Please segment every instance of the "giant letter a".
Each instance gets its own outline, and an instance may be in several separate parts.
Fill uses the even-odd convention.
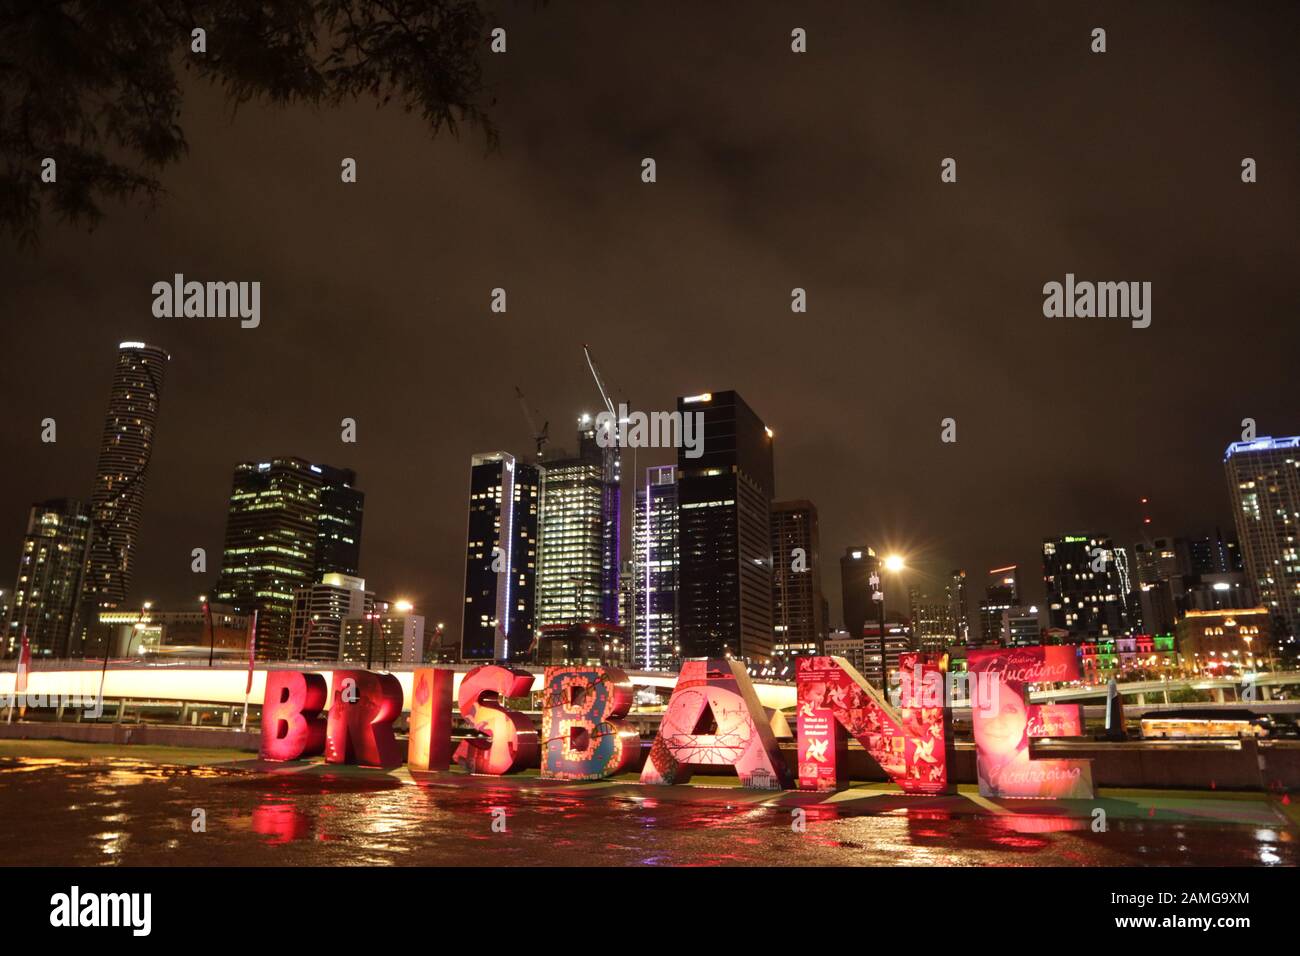
[[[786,788],[789,778],[773,734],[742,663],[729,659],[689,660],[683,666],[640,778],[642,784],[674,784],[688,782],[695,766],[733,766],[744,787],[772,790]]]

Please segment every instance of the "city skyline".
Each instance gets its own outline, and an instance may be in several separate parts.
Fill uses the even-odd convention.
[[[232,509],[239,495],[241,473],[256,476],[281,467],[281,463],[292,466],[290,472],[303,474],[315,488],[318,483],[322,489],[312,495],[321,495],[321,514],[334,516],[327,527],[323,526],[318,533],[314,526],[304,531],[307,536],[303,554],[304,567],[310,565],[316,569],[299,576],[295,570],[295,585],[277,585],[277,589],[285,592],[279,602],[283,603],[290,600],[294,587],[303,587],[318,583],[323,572],[366,573],[360,568],[359,559],[361,542],[351,537],[340,537],[339,529],[346,529],[353,521],[358,530],[361,525],[361,503],[365,496],[362,492],[351,487],[356,480],[356,474],[353,469],[311,464],[307,460],[274,456],[268,464],[254,461],[239,462],[235,469],[235,489],[228,504]],[[1117,603],[1107,626],[1103,626],[1100,637],[1136,632],[1141,616],[1150,616],[1150,609],[1124,603],[1131,598],[1135,603],[1138,596],[1136,587],[1142,577],[1141,557],[1142,541],[1131,542],[1102,533],[1093,532],[1098,537],[1084,544],[1067,545],[1078,550],[1076,559],[1088,552],[1090,545],[1098,545],[1108,550],[1114,547],[1118,556],[1108,575],[1113,577],[1113,581],[1100,590],[1115,593]],[[1042,598],[1029,597],[1019,568],[1015,565],[989,569],[987,575],[989,583],[987,600],[998,605],[998,612],[1013,603],[1027,608],[1032,604],[1046,604],[1052,600],[1050,577],[1056,573],[1049,566],[1055,540],[1057,549],[1064,543],[1086,541],[1078,532],[1087,530],[1075,528],[1073,534],[1047,535],[1042,538],[1042,556],[1043,580],[1047,581],[1047,590]],[[1237,529],[1235,524],[1229,524],[1228,551],[1226,551],[1221,528],[1214,528],[1217,538],[1207,535],[1202,538],[1198,536],[1189,537],[1188,532],[1180,531],[1169,534],[1160,534],[1148,524],[1143,524],[1143,541],[1154,542],[1156,548],[1177,546],[1182,549],[1195,548],[1207,552],[1192,562],[1198,565],[1209,563],[1223,565],[1219,570],[1231,570],[1223,563],[1232,560],[1228,553],[1240,551],[1233,538]],[[915,556],[910,556],[908,565],[901,573],[886,575],[887,604],[890,615],[909,614],[913,603],[913,592],[927,588],[935,590],[939,584],[939,579],[932,568],[916,566]],[[1283,459],[1280,453],[1292,447],[1297,439],[1260,436],[1254,440],[1230,442],[1224,453],[1225,466],[1234,464],[1234,453],[1237,461],[1262,455],[1274,467],[1281,467]],[[220,582],[212,583],[215,575],[223,575],[226,570],[230,542],[231,526],[226,525],[226,556],[219,549],[216,570],[197,576],[203,578],[199,583],[203,592],[214,592],[217,603],[230,603],[229,596],[222,598]],[[279,625],[271,625],[271,615],[258,632],[265,632],[265,626],[271,626],[276,634],[271,634],[270,643],[259,645],[259,657],[266,656],[270,659],[277,659],[283,656],[278,649],[283,645],[287,649],[288,638],[275,636],[282,629],[287,636],[288,628],[287,604],[284,619]],[[700,446],[704,456],[697,462],[689,458],[682,458],[681,462],[696,465],[708,473],[710,464],[731,460],[726,441],[721,445],[712,445],[712,458],[707,440]],[[692,408],[694,403],[709,408],[714,402],[714,395],[709,393],[677,399],[679,410]],[[1042,617],[1042,626],[1064,627],[1075,630],[1067,618],[1045,608]],[[548,465],[553,464],[561,469],[556,474],[564,474],[574,461],[564,457],[567,453],[560,449],[545,459]],[[731,398],[732,393],[718,393],[718,397],[726,402],[737,401],[744,414],[753,418],[755,434],[764,427],[739,397]],[[183,597],[173,602],[142,596],[136,604],[146,600],[169,609],[179,610],[185,607],[191,598]],[[402,600],[410,601],[413,606],[435,619],[446,617],[442,608],[432,608],[411,600],[403,594]],[[135,350],[146,348],[165,356],[165,350],[135,342],[124,342],[119,345],[119,352],[128,347]],[[109,408],[109,423],[118,413],[119,395],[115,385]],[[997,621],[983,623],[972,639],[988,640],[987,631],[989,626],[998,627]],[[837,626],[835,616],[822,620],[822,632],[827,633]],[[774,443],[771,429],[765,439],[758,435],[760,445],[770,449]],[[1090,634],[1092,640],[1097,637],[1094,626],[1081,626],[1079,634]],[[1234,502],[1239,500],[1236,490],[1225,486],[1225,494]],[[758,466],[760,474],[763,467],[772,468],[771,464],[760,464],[761,459],[751,459],[751,469]],[[540,554],[534,556],[532,573],[535,578],[541,563]],[[43,499],[32,504],[33,509],[57,502],[53,499]],[[516,641],[511,651],[512,658],[521,653],[527,645],[522,646]],[[1145,632],[1152,633],[1159,631],[1167,633],[1171,628],[1145,626]],[[980,598],[978,594],[974,598],[976,617],[984,617],[980,609]],[[1281,610],[1288,614],[1293,614],[1293,597],[1290,604],[1284,601]],[[592,431],[583,431],[579,437],[586,435],[594,451],[595,443]],[[396,592],[387,591],[381,583],[378,590],[386,597],[396,597]],[[1010,585],[1005,596],[999,594],[995,600],[995,591],[999,591],[999,585]],[[759,478],[766,485],[774,484],[774,478],[770,474]],[[540,491],[536,494],[539,510],[535,518],[541,514],[540,503],[546,497]],[[778,590],[774,580],[773,607],[779,603]],[[1238,474],[1230,467],[1227,472],[1228,484],[1231,487],[1233,475]],[[800,502],[772,502],[773,506],[786,507]],[[1274,551],[1283,546],[1275,536],[1271,546]],[[1151,511],[1148,499],[1141,502],[1143,512]],[[780,635],[774,630],[769,638],[780,644]],[[826,559],[818,549],[813,558],[819,562]],[[540,628],[546,622],[534,617],[534,628]],[[628,634],[628,646],[630,651],[635,643],[635,637]],[[731,434],[732,425],[726,425],[721,434]],[[527,469],[533,467],[520,458],[518,464]],[[13,645],[16,634],[8,634],[8,644]],[[1171,572],[1167,567],[1160,575],[1165,580]],[[842,560],[848,560],[849,552],[856,553],[851,545]],[[1037,575],[1030,573],[1027,580],[1038,581]],[[439,640],[441,635],[430,635],[430,642]],[[1130,560],[1137,560],[1138,566],[1130,569]],[[122,604],[123,609],[129,611],[133,604]],[[240,603],[250,610],[252,605],[245,601]],[[872,611],[868,616],[867,624],[874,620]],[[770,450],[759,453],[767,456],[770,463]],[[877,549],[879,554],[889,553],[888,549]],[[474,456],[474,463],[479,462],[484,456]],[[600,550],[599,536],[593,546]],[[591,621],[608,620],[608,618],[594,617]],[[731,412],[727,412],[724,421],[730,421]],[[761,649],[758,653],[761,658],[768,652]],[[1216,557],[1211,553],[1216,549],[1222,553]],[[706,432],[717,428],[717,424],[709,426]],[[802,505],[814,507],[811,503],[803,500]],[[84,628],[87,622],[83,620],[77,626]],[[477,544],[471,540],[471,553]],[[827,594],[835,594],[835,588],[830,588]],[[542,480],[539,487],[544,489],[546,481]],[[1235,559],[1240,563],[1241,557],[1238,552]],[[774,614],[773,624],[780,623]],[[1127,582],[1128,587],[1115,585]],[[610,533],[606,531],[604,535],[607,541]],[[627,627],[629,621],[622,621],[623,626]],[[838,623],[844,623],[841,613]],[[75,636],[72,649],[76,650]],[[93,555],[87,571],[93,564]],[[578,615],[586,621],[587,615]],[[530,590],[537,584],[529,584]],[[319,507],[312,503],[311,509]],[[232,510],[226,521],[234,514]],[[624,449],[629,454],[633,449]],[[689,656],[689,652],[684,650],[684,655]],[[653,468],[670,466],[649,466]],[[1189,554],[1187,561],[1193,561]],[[576,617],[572,623],[579,623]],[[644,453],[646,449],[637,449]],[[1292,490],[1284,494],[1293,494]],[[1150,560],[1158,560],[1153,556]]]
[[[635,408],[661,408],[716,381],[745,395],[776,430],[777,495],[816,502],[825,556],[861,541],[974,573],[1011,563],[1034,569],[1043,536],[1085,528],[1136,541],[1146,496],[1160,534],[1207,533],[1233,525],[1218,459],[1252,417],[1261,435],[1300,432],[1284,388],[1294,341],[1294,179],[1296,86],[1284,30],[1241,11],[1218,11],[1212,26],[1170,40],[1160,7],[1108,12],[1113,47],[1101,58],[1088,52],[1086,21],[1062,23],[1049,11],[819,11],[806,17],[813,54],[791,57],[787,14],[774,8],[737,23],[718,10],[695,11],[690,32],[664,17],[628,9],[576,12],[552,8],[510,13],[511,54],[486,60],[487,79],[512,91],[499,103],[500,150],[485,157],[475,134],[430,141],[418,118],[361,104],[323,112],[258,105],[231,115],[217,91],[187,79],[185,121],[192,154],[161,174],[169,197],[156,209],[121,205],[91,234],[49,222],[38,255],[17,250],[0,302],[11,322],[0,452],[24,465],[0,478],[0,541],[17,545],[31,502],[89,494],[110,372],[101,357],[123,339],[155,341],[172,355],[134,573],[137,595],[169,603],[193,598],[190,549],[219,551],[229,469],[238,461],[290,454],[356,469],[374,494],[366,521],[367,578],[453,620],[463,573],[461,549],[465,460],[488,447],[529,456],[533,439],[511,392],[518,382],[554,425],[601,406],[580,352],[588,341]],[[1042,316],[1041,287],[1069,273],[1153,281],[1152,326]],[[203,280],[261,281],[261,322],[152,317],[152,285],[177,273]],[[50,327],[59,328],[59,382],[49,378]],[[339,183],[338,157],[358,158],[358,182]],[[983,118],[990,101],[1006,106],[993,139]],[[664,75],[659,51],[668,47],[688,69]],[[1240,182],[1241,156],[1258,159],[1259,182]],[[358,421],[357,445],[338,442],[343,417]],[[59,443],[41,444],[39,422],[57,419]],[[658,183],[640,182],[643,156],[658,159]],[[1081,116],[1055,116],[1056,102],[1090,103]],[[939,162],[956,157],[958,182],[941,184]],[[793,287],[807,290],[808,313],[790,313]],[[508,291],[508,312],[490,311],[492,289]],[[957,442],[939,441],[945,417],[956,419]],[[1031,600],[1044,596],[1037,572],[1024,583]],[[645,449],[637,467],[673,460]],[[408,216],[413,200],[433,215]]]

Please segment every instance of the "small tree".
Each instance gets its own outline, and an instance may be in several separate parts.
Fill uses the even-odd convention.
[[[187,142],[179,121],[183,97],[178,67],[221,85],[235,106],[248,102],[334,104],[370,95],[381,105],[397,100],[406,111],[418,111],[433,135],[445,130],[455,136],[464,124],[482,129],[489,149],[496,145],[496,131],[484,111],[480,57],[486,42],[485,15],[473,0],[0,0],[0,226],[26,244],[37,241],[44,206],[61,219],[93,227],[103,217],[101,202],[141,195],[155,202],[163,191],[157,175],[186,152]],[[56,161],[57,189],[41,183],[42,162],[48,157]],[[203,30],[203,52],[196,52],[196,30]]]

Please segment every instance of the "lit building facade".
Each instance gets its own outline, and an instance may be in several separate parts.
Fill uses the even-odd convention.
[[[425,619],[403,604],[380,601],[374,603],[370,610],[358,616],[345,618],[341,625],[342,662],[361,664],[368,669],[375,668],[385,670],[393,664],[418,664],[424,661],[425,643],[424,639]]]
[[[1122,591],[1110,537],[1103,534],[1078,534],[1043,539],[1043,563],[1050,626],[1067,632],[1073,642],[1117,637],[1127,632],[1126,596]]]
[[[1037,606],[1013,605],[1002,612],[1000,624],[1000,643],[1004,646],[1032,646],[1044,643],[1043,616]]]
[[[580,421],[579,454],[545,462],[542,468],[536,610],[537,627],[592,621],[618,622],[619,554],[620,460],[616,448],[600,448],[591,416],[585,414]]]
[[[294,591],[291,624],[291,657],[296,660],[319,661],[342,661],[342,624],[345,619],[361,617],[375,608],[375,593],[366,590],[364,579],[336,572],[330,572],[322,575],[318,582]]]
[[[1280,439],[1268,438],[1230,444],[1225,455],[1225,468],[1244,565],[1259,602],[1277,617],[1281,626],[1276,638],[1281,651],[1292,659],[1296,654],[1300,623],[1300,436]]]
[[[80,623],[87,628],[98,612],[123,606],[131,584],[133,559],[139,536],[146,480],[153,449],[161,393],[169,357],[165,350],[143,342],[120,342],[101,441],[91,501],[92,536],[82,595],[86,606]]]
[[[1174,634],[1134,634],[1079,645],[1079,655],[1083,680],[1093,684],[1104,683],[1113,677],[1122,682],[1176,676],[1180,670],[1180,662]]]
[[[953,615],[953,604],[948,600],[936,601],[916,588],[909,588],[909,606],[914,638],[918,650],[941,653],[958,643],[957,628]]]
[[[471,459],[464,604],[461,639],[461,660],[471,662],[480,661],[525,662],[534,639],[541,477],[537,466],[518,461],[506,451],[477,454]]]
[[[1230,609],[1207,611],[1189,611],[1177,624],[1177,647],[1187,673],[1214,676],[1234,676],[1241,673],[1275,668],[1277,661],[1272,610],[1263,606],[1249,609]]]
[[[635,607],[630,625],[633,663],[637,668],[647,670],[673,670],[678,660],[677,606],[679,561],[678,550],[678,501],[675,465],[647,467],[644,487],[637,489],[633,531],[633,563]]]
[[[6,657],[18,653],[23,633],[27,635],[32,656],[64,658],[81,654],[81,614],[85,612],[82,599],[92,528],[90,508],[81,501],[73,499],[54,499],[32,505],[21,547],[17,574],[4,634]]]
[[[736,392],[728,391],[682,397],[676,402],[679,415],[700,415],[703,423],[701,456],[692,458],[684,444],[678,451],[678,628],[683,657],[738,657],[757,667],[769,664],[772,658],[772,563],[769,516],[774,485],[772,432]]]
[[[257,610],[257,659],[286,660],[290,655],[294,592],[320,580],[323,574],[345,570],[318,563],[323,560],[338,560],[349,569],[359,565],[361,493],[351,486],[355,480],[354,472],[315,464],[293,456],[261,462],[247,462],[236,465],[228,511],[221,571],[214,593],[215,600],[248,613]]]
[[[770,514],[771,551],[773,556],[773,584],[772,593],[774,654],[784,657],[818,654],[826,633],[819,552],[818,512],[812,502],[805,500],[772,502]]]

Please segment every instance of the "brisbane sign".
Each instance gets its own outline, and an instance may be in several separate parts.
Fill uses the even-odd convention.
[[[427,667],[415,671],[405,754],[391,726],[403,709],[403,689],[395,676],[362,670],[333,670],[331,688],[320,673],[268,671],[262,715],[261,758],[286,762],[324,754],[325,762],[393,769],[405,762],[414,771],[445,771],[454,763],[471,774],[502,775],[539,765],[542,779],[597,782],[632,770],[640,756],[640,737],[628,719],[634,685],[620,668],[601,666],[549,666],[544,674],[540,732],[528,715],[507,708],[506,700],[528,695],[535,675],[514,667],[490,663],[465,673],[455,696],[455,710],[477,733],[452,748],[453,670]],[[742,663],[727,659],[685,661],[639,775],[641,784],[685,784],[697,769],[732,768],[745,788],[835,791],[848,786],[846,751],[851,736],[906,794],[937,795],[953,793],[951,712],[939,663],[927,654],[902,655],[898,704],[893,704],[841,657],[807,657],[797,660],[797,761],[793,774],[782,757],[773,725],[785,723],[765,713]],[[1029,742],[1034,737],[1080,735],[1082,728],[1077,706],[1031,705],[1027,685],[1078,679],[1080,670],[1072,648],[1047,646],[970,651],[968,664],[978,782],[982,796],[1017,798],[1092,798],[1090,761],[1033,758]]]

